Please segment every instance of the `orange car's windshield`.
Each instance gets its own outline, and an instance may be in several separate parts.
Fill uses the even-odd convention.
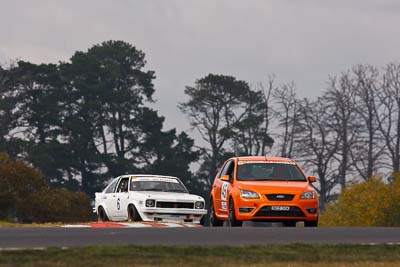
[[[262,180],[281,181],[306,181],[306,179],[300,171],[295,164],[280,163],[260,162],[239,162],[237,170],[237,180],[244,181],[258,181]]]

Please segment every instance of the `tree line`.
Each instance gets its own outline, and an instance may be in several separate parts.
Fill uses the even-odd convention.
[[[1,69],[0,76],[1,83],[0,116],[1,125],[0,142],[0,150],[8,153],[11,157],[25,160],[41,171],[50,185],[57,187],[65,187],[71,190],[80,190],[92,196],[94,192],[103,188],[106,181],[125,173],[166,173],[188,179],[192,179],[189,164],[198,159],[198,152],[192,149],[194,141],[185,132],[178,132],[174,129],[163,130],[164,118],[148,106],[153,100],[155,73],[150,70],[145,70],[145,54],[130,44],[120,41],[109,41],[92,47],[86,52],[77,51],[68,62],[61,62],[57,64],[36,64],[20,61],[10,67]]]
[[[68,62],[60,62],[56,64],[38,64],[22,61],[0,69],[0,151],[6,152],[10,157],[25,160],[41,171],[51,186],[79,190],[91,195],[102,188],[107,180],[125,173],[149,173],[175,175],[181,178],[190,190],[207,197],[215,174],[224,160],[230,156],[251,155],[275,155],[289,157],[300,161],[309,174],[314,174],[319,178],[318,189],[322,204],[334,200],[339,192],[350,182],[384,174],[389,176],[400,168],[400,65],[392,63],[380,69],[367,65],[358,65],[338,75],[329,78],[319,97],[312,99],[299,96],[294,82],[278,84],[274,76],[269,76],[266,82],[253,85],[228,75],[208,74],[183,89],[187,100],[177,105],[193,127],[193,132],[179,132],[175,129],[165,130],[163,126],[164,118],[148,105],[153,102],[155,72],[145,68],[146,62],[144,52],[123,41],[108,41],[93,46],[85,52],[77,51]],[[196,145],[191,136],[195,130],[200,136],[202,145]],[[197,162],[198,170],[192,171],[190,165]]]

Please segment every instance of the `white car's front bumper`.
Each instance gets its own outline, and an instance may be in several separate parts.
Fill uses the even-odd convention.
[[[203,209],[185,209],[163,208],[149,208],[147,207],[140,210],[141,216],[144,221],[153,221],[184,222],[188,222],[199,223],[202,217],[207,214],[207,210]]]

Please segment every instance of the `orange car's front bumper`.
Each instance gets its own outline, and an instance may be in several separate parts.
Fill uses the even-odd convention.
[[[294,201],[269,201],[265,199],[246,199],[238,198],[235,202],[235,207],[236,219],[246,221],[254,220],[275,221],[285,220],[308,221],[314,221],[318,219],[318,199],[298,199]]]

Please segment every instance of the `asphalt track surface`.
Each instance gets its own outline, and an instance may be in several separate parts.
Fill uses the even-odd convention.
[[[90,228],[0,228],[0,249],[58,247],[70,247],[100,245],[148,245],[152,244],[173,245],[247,245],[301,243],[327,243],[336,244],[341,243],[364,244],[400,244],[400,228],[384,228],[376,227],[364,228],[301,228],[264,227],[232,228],[215,228],[206,227],[202,228],[104,228],[100,229]]]

